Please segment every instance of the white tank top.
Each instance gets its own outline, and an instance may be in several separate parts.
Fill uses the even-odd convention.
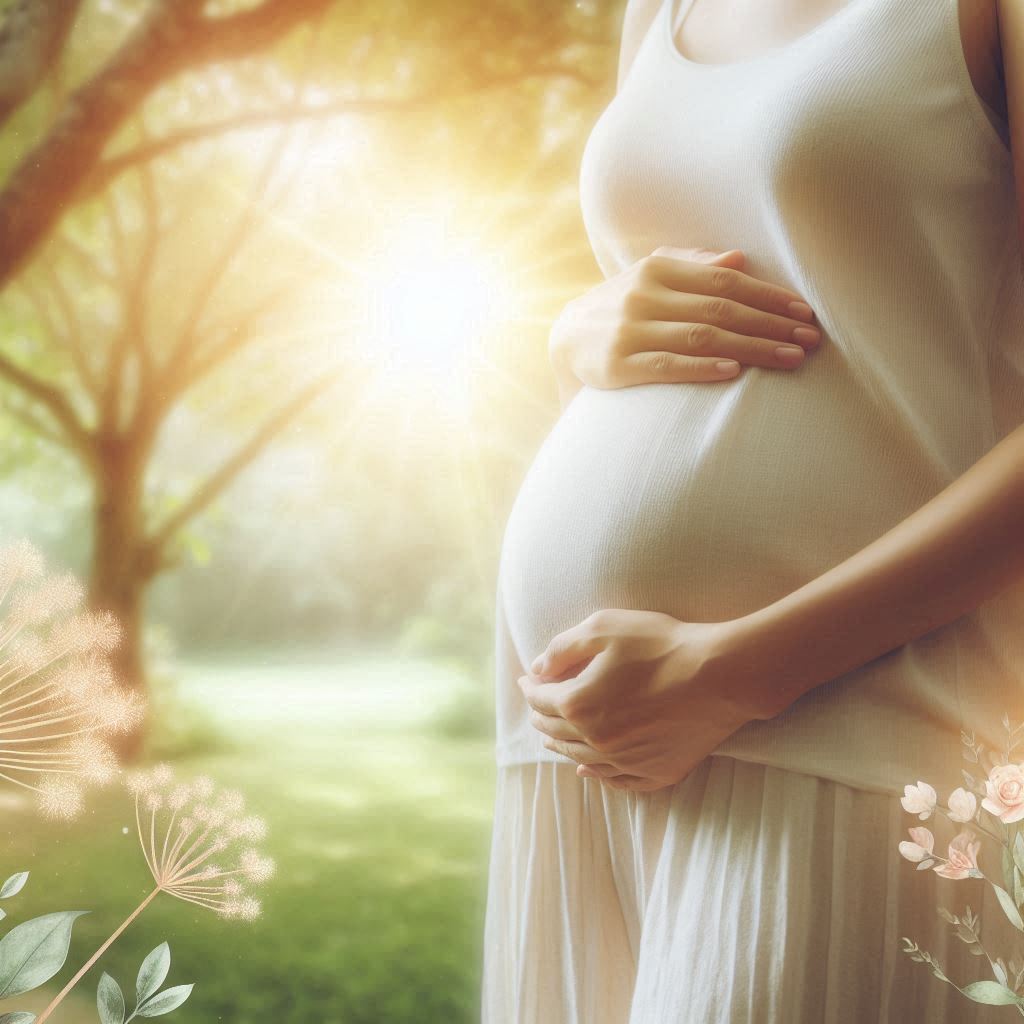
[[[974,90],[961,45],[957,0],[854,0],[793,41],[734,63],[698,64],[680,53],[672,32],[692,0],[664,0],[616,96],[595,123],[582,158],[580,181],[583,220],[599,266],[610,277],[661,245],[744,250],[749,274],[803,294],[816,311],[823,342],[796,371],[746,366],[733,381],[581,389],[559,417],[524,479],[505,528],[497,590],[496,763],[569,760],[545,748],[515,680],[555,635],[600,608],[627,607],[663,611],[687,621],[719,621],[750,613],[788,594],[869,544],[935,496],[1024,420],[1024,282],[1011,154]],[[1003,746],[1002,713],[1024,720],[1024,581],[949,624],[814,689],[770,721],[748,723],[714,752],[892,794],[921,778],[946,791],[961,784],[961,728],[992,749]]]

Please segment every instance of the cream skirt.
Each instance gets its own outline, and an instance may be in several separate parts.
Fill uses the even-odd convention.
[[[993,976],[986,955],[974,955],[936,908],[962,915],[967,904],[979,918],[980,941],[989,957],[1021,958],[1018,939],[985,879],[946,880],[902,858],[897,847],[915,824],[929,827],[943,856],[957,827],[939,814],[923,822],[902,809],[899,798],[725,756],[710,756],[681,783],[649,794],[612,789],[596,778],[578,778],[574,764],[549,762],[499,766],[484,929],[482,1024],[980,1024],[1020,1019],[1016,1007],[975,1004],[903,951],[905,935],[931,954],[947,977],[961,986]],[[978,865],[988,877],[1000,883],[1000,848],[984,836]]]

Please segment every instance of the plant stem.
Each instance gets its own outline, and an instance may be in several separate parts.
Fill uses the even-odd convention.
[[[53,1011],[76,984],[129,925],[145,908],[161,890],[158,886],[143,901],[116,930],[99,948],[88,961],[73,977],[36,1019],[36,1024],[44,1024]]]

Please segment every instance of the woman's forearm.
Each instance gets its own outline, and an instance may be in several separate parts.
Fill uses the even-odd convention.
[[[742,688],[767,719],[781,712],[801,695],[971,611],[1024,574],[1024,424],[1001,441],[923,507],[856,554],[773,604],[727,624],[720,657],[735,668]],[[842,529],[842,523],[822,522],[821,530]]]

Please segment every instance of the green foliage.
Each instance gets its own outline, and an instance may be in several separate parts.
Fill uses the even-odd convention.
[[[123,1024],[126,1010],[123,994],[117,981],[104,971],[97,986],[97,1008],[101,1024]]]
[[[172,899],[156,899],[104,955],[102,968],[124,983],[125,996],[143,958],[168,936],[175,948],[171,977],[196,978],[197,988],[177,1019],[200,1022],[329,1021],[363,1024],[479,1024],[480,940],[495,778],[491,742],[456,740],[425,733],[421,720],[398,723],[392,716],[434,684],[430,676],[419,678],[415,664],[395,663],[406,688],[373,704],[373,692],[390,674],[383,668],[356,697],[351,691],[365,673],[359,664],[331,678],[293,654],[275,667],[284,701],[260,701],[262,662],[237,663],[232,674],[240,685],[226,687],[227,672],[195,677],[210,710],[230,721],[240,747],[177,762],[181,775],[206,774],[251,796],[252,808],[269,822],[266,850],[280,870],[265,894],[263,918],[249,923],[230,921]],[[121,829],[135,827],[122,790],[98,790],[91,800],[88,820],[57,825],[17,812],[0,821],[0,845],[47,884],[28,886],[38,906],[69,905],[88,892],[97,910],[76,927],[75,946],[84,956],[98,947],[151,883],[137,841]],[[95,990],[89,987],[84,1007],[95,1021]],[[316,942],[281,941],[305,934]]]
[[[144,743],[146,756],[153,760],[175,760],[186,757],[230,750],[234,743],[232,735],[215,723],[199,704],[186,698],[182,691],[180,679],[168,668],[150,673],[149,705],[151,726]]]
[[[97,1003],[101,1024],[126,1024],[136,1017],[154,1017],[166,1014],[183,1004],[192,992],[193,984],[175,986],[158,992],[166,977],[170,966],[170,951],[167,943],[163,942],[147,955],[139,970],[136,983],[136,1005],[131,1014],[125,1017],[126,1005],[122,991],[115,979],[106,973],[101,977],[97,991]]]
[[[45,983],[61,969],[67,957],[74,921],[89,911],[68,911],[47,914],[17,925],[0,939],[0,998],[6,998],[27,992]]]

